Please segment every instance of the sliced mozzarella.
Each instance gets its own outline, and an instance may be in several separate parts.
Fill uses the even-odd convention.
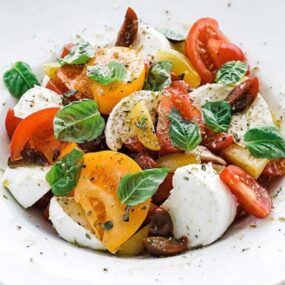
[[[173,189],[169,197],[162,206],[170,213],[174,226],[174,237],[179,238],[184,235],[188,237],[188,247],[192,248],[200,246],[204,246],[212,243],[222,235],[234,220],[236,213],[237,203],[235,198],[220,179],[218,174],[213,168],[211,164],[203,165],[193,164],[176,169],[173,179]]]
[[[132,45],[134,49],[138,50],[139,54],[145,59],[152,61],[155,55],[158,50],[163,50],[170,49],[171,47],[169,42],[166,37],[155,29],[147,25],[141,25],[138,30],[137,36]]]
[[[31,114],[35,112],[46,108],[53,107],[62,107],[62,96],[49,89],[40,86],[36,86],[31,89],[30,89],[22,96],[17,104],[14,108],[14,113],[16,117],[24,119],[25,118]]]
[[[135,135],[130,125],[131,123],[129,113],[138,101],[144,101],[145,105],[153,118],[157,111],[159,102],[161,97],[161,93],[157,92],[147,91],[138,91],[129,96],[122,99],[113,109],[108,119],[105,130],[105,134],[107,146],[112,150],[116,151],[120,149],[125,141]]]
[[[50,186],[46,181],[45,177],[50,168],[51,167],[45,167],[36,166],[32,167],[19,167],[13,168],[7,167],[3,175],[2,182],[5,187],[9,189],[9,190],[17,201],[25,208],[27,208],[31,206],[35,203],[42,197],[50,190]]]
[[[245,133],[251,128],[259,126],[270,126],[274,125],[271,114],[270,109],[263,97],[259,93],[256,99],[246,112],[234,114],[232,117],[232,120],[228,132],[234,136],[237,142],[243,143],[243,138]],[[221,84],[207,84],[194,90],[191,94],[191,98],[195,99],[201,106],[207,102],[212,101],[217,101],[224,100],[231,91],[232,87],[228,87]]]
[[[103,250],[104,248],[103,244],[96,237],[94,233],[92,233],[83,209],[79,204],[75,202],[73,197],[53,197],[50,202],[49,213],[49,218],[60,237],[67,241],[81,246],[99,250]]]

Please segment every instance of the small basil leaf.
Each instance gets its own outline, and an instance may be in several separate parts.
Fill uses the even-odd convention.
[[[197,147],[198,146],[202,140],[199,128],[196,123],[184,120],[179,113],[175,108],[173,108],[169,116],[170,122],[171,122],[169,132],[171,141],[174,146],[185,151],[190,151]]]
[[[156,168],[154,169],[149,169],[126,175],[121,179],[117,193],[117,195],[122,204],[129,206],[133,206],[143,202],[152,197],[157,190],[159,186],[164,180],[169,170],[165,168]]]
[[[58,61],[61,65],[70,64],[85,64],[90,58],[94,57],[95,52],[93,46],[92,48],[91,44],[82,40],[81,40],[73,46],[69,53],[64,58],[60,59],[58,59]]]
[[[231,114],[231,108],[230,104],[224,101],[217,101],[215,102],[208,102],[202,106],[203,115],[206,123],[210,129],[214,131],[215,132],[222,132],[227,131],[228,128],[230,124],[232,115]]]
[[[127,73],[126,67],[121,63],[117,61],[112,61],[106,65],[102,65],[100,64],[93,66],[88,66],[87,69],[87,76],[91,79],[96,81],[104,85],[107,85],[116,81],[123,81]]]
[[[46,175],[46,179],[50,186],[53,194],[57,196],[63,196],[69,194],[74,188],[77,184],[80,176],[80,174],[84,159],[83,158],[83,152],[74,148],[70,153],[65,156],[59,161],[55,163]]]
[[[26,91],[32,88],[36,85],[40,85],[40,84],[33,72],[28,64],[19,61],[19,62],[14,63],[11,69],[5,72],[3,78],[5,85],[11,94],[13,96],[19,99]]]
[[[62,141],[71,142],[82,143],[88,141],[94,140],[102,134],[105,127],[105,121],[101,116],[98,110],[98,106],[95,100],[84,99],[84,100],[71,103],[56,113],[53,124],[54,128],[54,133],[56,138]]]
[[[216,75],[215,82],[218,83],[229,85],[239,82],[245,75],[246,74],[248,69],[248,65],[246,63],[239,61],[232,61],[225,63],[218,71]]]
[[[151,66],[143,89],[146,90],[158,91],[163,89],[171,84],[171,75],[172,63],[169,61],[160,61]]]
[[[271,126],[266,127],[259,127],[253,128],[248,130],[244,136],[244,143],[254,157],[259,158],[275,159],[285,157],[285,142],[284,138],[280,134],[278,128]]]

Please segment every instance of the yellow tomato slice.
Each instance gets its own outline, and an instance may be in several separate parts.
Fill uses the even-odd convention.
[[[167,50],[158,50],[155,57],[155,60],[159,61],[166,60],[170,61],[172,64],[172,71],[178,75],[183,74],[184,74],[184,79],[191,87],[195,88],[199,86],[201,82],[201,79],[199,75],[195,70],[189,60],[181,53],[173,49],[169,49]]]
[[[194,154],[188,153],[172,153],[174,154],[170,154],[163,156],[157,160],[157,162],[161,167],[165,167],[170,169],[170,172],[174,172],[177,168],[188,165],[189,164],[201,164],[201,160],[200,157]]]
[[[139,101],[132,109],[130,114],[131,122],[132,127],[140,142],[147,148],[151,150],[157,151],[160,150],[160,147],[158,139],[155,133],[155,129],[152,120],[151,116],[144,102],[145,101]]]
[[[79,181],[74,191],[74,197],[76,202],[80,203],[86,214],[89,223],[96,235],[110,252],[115,253],[121,245],[127,241],[139,228],[145,219],[150,205],[150,200],[131,207],[129,210],[129,221],[122,220],[126,210],[126,205],[121,204],[117,196],[117,190],[121,179],[124,175],[142,170],[135,161],[126,155],[112,151],[103,151],[95,153],[89,153],[84,156],[84,164]]]
[[[108,48],[102,48],[97,50],[95,57],[88,62],[88,65],[104,64],[108,64],[112,61],[117,61],[123,64],[126,68],[127,73],[123,81],[117,81],[112,83],[108,85],[104,85],[92,80],[92,82],[90,85],[90,89],[92,93],[94,98],[98,103],[100,112],[105,114],[109,114],[114,106],[124,97],[134,92],[142,89],[144,83],[145,75],[145,67],[143,59],[139,57],[136,51],[132,49],[124,47],[112,47]]]

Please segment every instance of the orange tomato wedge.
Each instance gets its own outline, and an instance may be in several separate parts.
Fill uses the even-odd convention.
[[[89,153],[84,156],[84,164],[79,181],[74,191],[74,197],[76,202],[80,203],[86,214],[89,223],[92,229],[95,233],[98,239],[102,240],[103,244],[111,253],[115,253],[123,243],[127,241],[139,228],[145,219],[147,215],[150,204],[150,200],[132,207],[129,210],[129,220],[124,222],[123,218],[126,211],[126,206],[120,202],[117,196],[117,190],[121,179],[124,175],[137,172],[141,170],[138,164],[132,159],[124,154],[112,151],[102,151],[95,153]]]
[[[96,51],[95,57],[88,62],[88,65],[104,64],[108,64],[112,61],[117,61],[123,64],[126,68],[127,73],[123,81],[117,81],[112,83],[108,85],[103,85],[93,80],[90,85],[90,89],[92,93],[94,98],[98,103],[100,112],[105,114],[109,114],[115,105],[124,97],[129,95],[134,92],[142,89],[144,83],[145,75],[145,67],[143,59],[140,58],[135,50],[129,48],[123,47],[113,47],[109,48],[102,48]]]

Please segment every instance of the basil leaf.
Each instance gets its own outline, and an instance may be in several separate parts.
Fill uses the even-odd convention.
[[[61,141],[81,143],[88,141],[94,140],[102,134],[105,127],[105,121],[101,116],[98,110],[98,106],[95,100],[85,99],[84,100],[71,103],[56,113],[53,124],[55,137]]]
[[[168,173],[168,169],[164,168],[156,168],[154,169],[149,169],[126,175],[121,179],[117,193],[117,195],[122,204],[129,206],[133,206],[143,202],[152,197],[157,190],[159,186],[164,180]]]
[[[82,166],[84,161],[83,156],[83,152],[74,148],[70,153],[65,156],[59,161],[55,163],[46,175],[46,179],[49,184],[51,188],[52,193],[57,196],[63,196],[69,194],[74,188],[77,184],[79,179]]]
[[[82,40],[81,40],[73,46],[70,52],[64,58],[60,59],[58,59],[58,61],[61,65],[70,64],[74,64],[76,65],[81,64],[85,64],[90,58],[94,57],[95,52],[94,49],[91,44]]]
[[[93,80],[94,80],[104,85],[107,85],[116,81],[121,81],[125,78],[127,71],[125,66],[121,63],[117,61],[112,61],[106,65],[102,65],[100,64],[93,66],[88,66],[87,69],[87,76]]]
[[[208,102],[202,106],[203,115],[206,123],[214,132],[222,132],[226,131],[229,127],[231,120],[232,115],[231,112],[231,108],[230,104],[224,101],[217,101],[215,102]]]
[[[13,96],[19,99],[26,91],[32,88],[36,85],[40,85],[40,84],[30,67],[29,65],[23,62],[20,61],[13,64],[11,69],[5,72],[3,78],[5,85],[11,94]]]
[[[246,63],[239,61],[231,61],[226,63],[218,70],[218,71],[216,75],[215,82],[227,85],[230,85],[239,82],[245,75],[247,73],[248,67]]]
[[[194,149],[195,147],[199,145],[202,140],[199,128],[196,123],[184,120],[179,113],[175,108],[172,108],[171,112],[169,116],[170,122],[171,122],[169,132],[171,141],[174,146],[178,148],[186,151],[190,151]]]
[[[278,128],[271,126],[266,127],[258,127],[250,129],[245,133],[244,138],[244,143],[249,150],[252,155],[257,158],[263,158],[274,159],[278,158],[285,157],[285,142],[284,138],[280,134]]]
[[[160,61],[151,66],[143,89],[146,90],[158,91],[163,89],[171,84],[171,75],[172,63],[169,61]]]

